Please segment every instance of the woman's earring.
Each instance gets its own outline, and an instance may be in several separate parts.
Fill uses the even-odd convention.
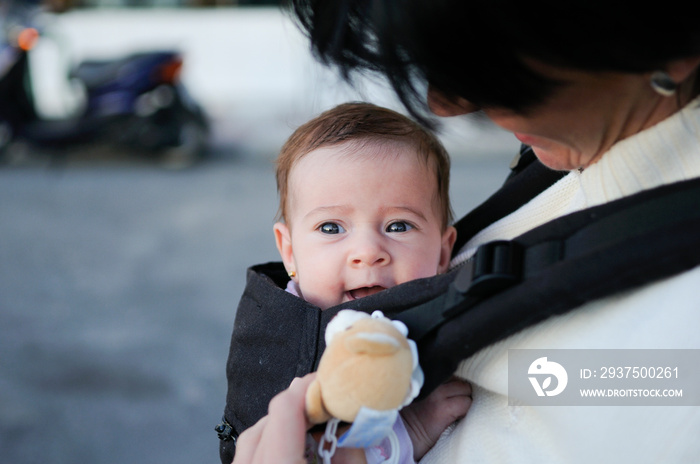
[[[288,274],[289,277],[292,278],[296,276],[296,272],[294,271],[289,271]]]
[[[678,84],[664,71],[657,71],[652,74],[650,82],[652,88],[660,95],[665,97],[669,97],[675,94]]]

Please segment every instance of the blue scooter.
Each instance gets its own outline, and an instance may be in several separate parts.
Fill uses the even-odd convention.
[[[2,29],[4,36],[0,44],[0,160],[14,141],[22,141],[32,146],[53,150],[71,148],[77,145],[100,144],[181,166],[190,165],[200,159],[206,152],[210,128],[208,120],[201,107],[191,98],[179,79],[182,57],[177,51],[166,50],[138,53],[114,60],[82,62],[70,71],[68,78],[80,82],[85,91],[85,102],[79,114],[65,119],[43,119],[36,109],[30,83],[29,53],[40,38],[39,30],[5,19]]]

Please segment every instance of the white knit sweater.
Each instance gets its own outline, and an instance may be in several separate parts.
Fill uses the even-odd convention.
[[[635,463],[700,463],[700,407],[624,406],[533,407],[508,405],[507,361],[509,349],[700,348],[700,267],[689,272],[619,295],[592,302],[572,312],[546,320],[485,349],[462,362],[456,374],[473,382],[474,402],[466,418],[447,432],[422,461],[426,463]],[[517,211],[488,227],[467,244],[455,263],[470,255],[479,244],[496,239],[511,239],[554,218],[588,207],[605,203],[650,188],[700,176],[700,100],[695,100],[682,111],[651,128],[617,144],[596,163],[581,173],[575,170]]]

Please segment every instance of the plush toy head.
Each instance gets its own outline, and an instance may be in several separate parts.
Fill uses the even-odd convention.
[[[326,333],[326,349],[322,356],[316,378],[307,391],[306,402],[307,415],[312,423],[323,423],[332,417],[348,422],[353,422],[361,407],[379,411],[398,409],[407,404],[417,395],[422,383],[422,374],[414,377],[414,370],[419,371],[415,344],[406,338],[407,330],[402,323],[387,319],[378,311],[371,316],[357,311],[343,310],[329,323]]]

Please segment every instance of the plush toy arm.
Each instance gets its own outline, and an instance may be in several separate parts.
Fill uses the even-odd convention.
[[[310,385],[306,393],[306,398],[305,402],[306,408],[306,413],[311,423],[318,424],[323,423],[331,419],[331,416],[325,408],[322,400],[320,384],[318,380],[314,380]]]

